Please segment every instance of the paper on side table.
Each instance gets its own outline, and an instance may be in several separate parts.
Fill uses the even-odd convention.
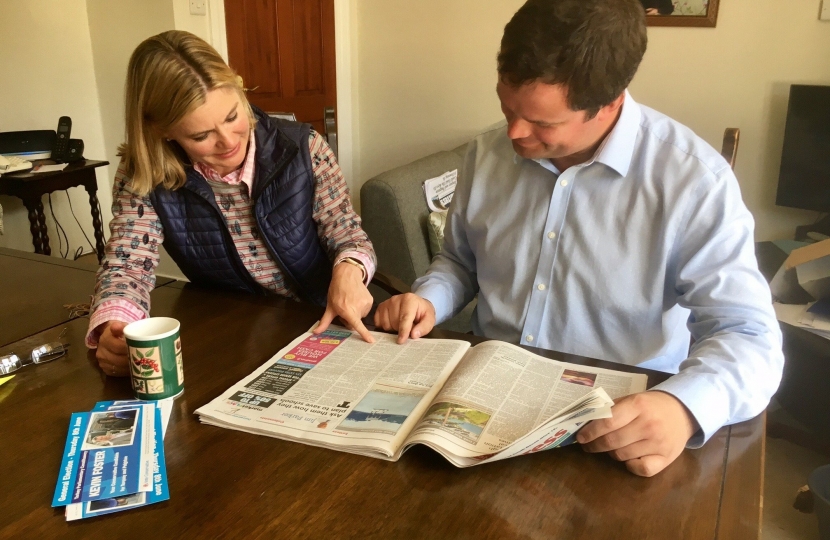
[[[799,327],[830,340],[830,319],[829,319],[807,312],[811,304],[784,304],[776,302],[773,305],[776,313],[777,319],[793,326]]]

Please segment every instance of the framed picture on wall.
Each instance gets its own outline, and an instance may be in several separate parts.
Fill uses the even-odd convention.
[[[646,12],[648,26],[676,26],[699,27],[715,27],[717,18],[719,0],[640,0]]]

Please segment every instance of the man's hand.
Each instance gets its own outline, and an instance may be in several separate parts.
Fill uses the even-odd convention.
[[[408,293],[392,297],[379,305],[374,317],[375,326],[382,328],[387,331],[398,330],[398,344],[404,344],[409,337],[416,339],[429,333],[435,325],[436,316],[434,307],[432,303],[412,293]]]
[[[99,333],[99,338],[98,347],[96,351],[96,356],[99,366],[106,375],[122,377],[129,375],[128,356],[127,346],[123,331],[127,323],[113,320],[102,324],[98,327]]]
[[[624,397],[618,400],[612,409],[614,417],[590,422],[577,434],[577,440],[587,452],[608,452],[614,459],[625,462],[627,469],[636,475],[650,477],[660,472],[679,456],[690,438],[699,428],[693,416],[677,398],[665,392],[650,391]]]
[[[363,272],[353,264],[337,264],[333,270],[332,279],[329,289],[326,310],[317,327],[313,330],[313,334],[319,334],[326,330],[336,316],[340,316],[350,329],[356,330],[366,342],[373,343],[374,339],[361,321],[371,310],[374,301],[363,281]]]

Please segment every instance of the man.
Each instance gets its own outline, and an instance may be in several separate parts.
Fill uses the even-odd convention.
[[[378,306],[375,325],[399,332],[399,343],[427,334],[436,323],[450,318],[478,294],[478,304],[472,319],[474,333],[493,338],[675,373],[670,379],[647,392],[617,400],[613,418],[590,423],[577,437],[589,452],[608,452],[636,475],[651,476],[666,468],[687,446],[700,447],[719,427],[759,415],[779,384],[783,362],[781,338],[766,282],[760,274],[754,254],[753,219],[741,200],[738,183],[728,164],[715,150],[681,124],[634,102],[626,90],[645,52],[647,39],[643,8],[639,0],[529,0],[506,26],[498,59],[498,95],[508,125],[479,135],[469,147],[449,214],[444,247],[426,274],[412,285],[414,293],[394,297]]]

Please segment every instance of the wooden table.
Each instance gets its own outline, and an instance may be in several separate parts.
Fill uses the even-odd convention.
[[[45,255],[32,254],[0,247],[0,346],[9,344],[46,329],[59,325],[72,319],[69,310],[63,306],[71,304],[89,303],[95,284],[96,267]],[[157,278],[157,286],[163,286],[175,281],[167,278]]]
[[[106,161],[81,160],[70,164],[61,171],[38,173],[27,172],[13,173],[0,177],[0,195],[10,195],[20,198],[27,209],[35,253],[51,255],[42,199],[43,195],[60,190],[64,190],[82,185],[88,193],[95,238],[98,261],[102,261],[104,254],[104,240],[103,227],[97,194],[97,180],[94,168],[110,164]]]
[[[106,377],[82,346],[87,320],[68,321],[69,356],[49,364],[26,367],[0,389],[0,459],[4,484],[0,493],[0,537],[123,538],[470,538],[549,538],[624,539],[631,538],[746,539],[759,537],[764,453],[764,417],[720,430],[702,449],[687,451],[665,471],[651,479],[636,477],[608,456],[588,454],[573,446],[468,469],[457,469],[433,451],[420,446],[406,453],[397,464],[199,424],[193,412],[255,369],[315,321],[323,310],[279,298],[260,298],[167,285],[152,292],[153,315],[173,316],[181,320],[186,392],[176,402],[164,443],[171,497],[168,502],[68,524],[61,509],[50,508],[71,412],[90,410],[96,401],[131,397],[129,380]],[[57,327],[0,349],[0,353],[57,337]],[[549,352],[550,357],[609,367],[621,366]],[[471,336],[436,331],[433,336],[477,340]],[[665,374],[647,372],[650,386],[665,378]],[[67,271],[53,264],[51,270],[56,277]]]

